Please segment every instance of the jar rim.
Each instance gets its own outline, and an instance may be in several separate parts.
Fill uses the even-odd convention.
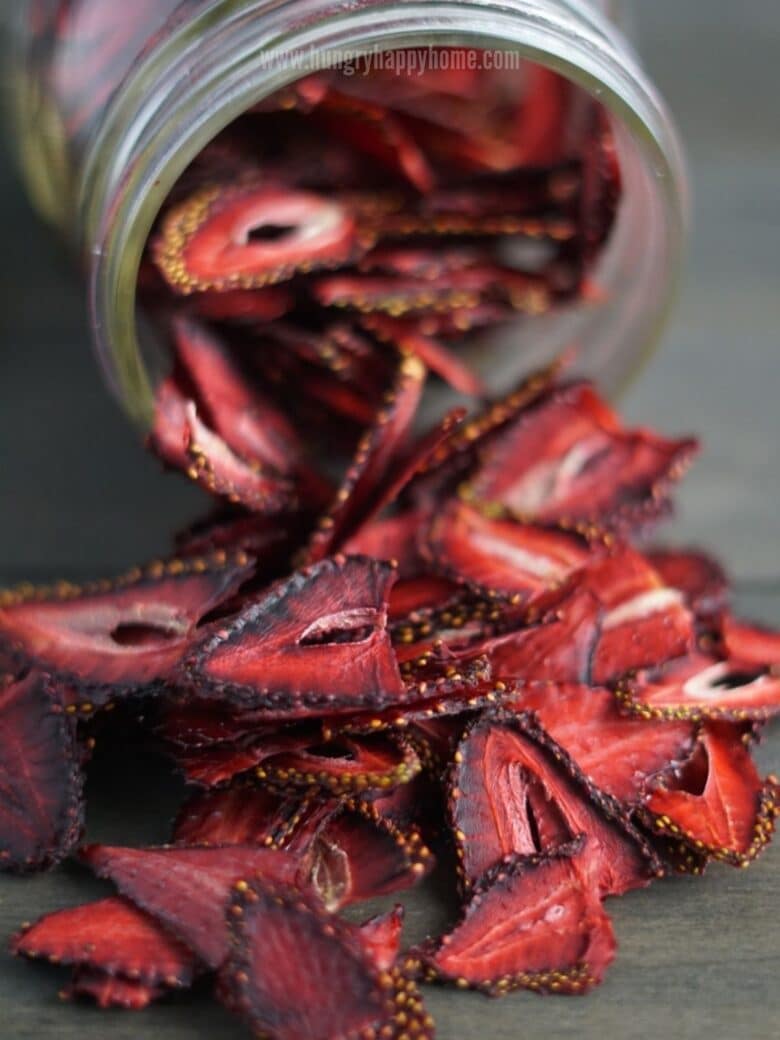
[[[597,97],[640,150],[663,204],[666,226],[665,285],[659,290],[656,320],[647,331],[637,368],[653,347],[675,295],[688,223],[687,181],[681,147],[665,106],[636,61],[630,45],[617,28],[582,0],[465,0],[413,0],[403,3],[368,0],[333,10],[332,0],[280,4],[272,0],[216,0],[191,21],[182,24],[142,62],[111,105],[101,132],[93,139],[79,187],[79,209],[88,248],[90,316],[97,352],[109,385],[133,418],[149,426],[155,397],[137,333],[136,284],[144,247],[165,199],[183,171],[209,141],[252,105],[307,74],[306,68],[288,57],[317,52],[320,68],[328,55],[361,54],[417,46],[454,45],[517,51],[524,58],[552,68]]]

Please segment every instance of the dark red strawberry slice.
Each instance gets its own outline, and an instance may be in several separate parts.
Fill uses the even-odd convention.
[[[650,669],[620,681],[616,688],[616,695],[623,706],[644,718],[701,720],[705,719],[764,720],[780,711],[780,678],[765,667],[736,660],[722,660],[703,654],[695,653],[656,669]]]
[[[361,924],[359,935],[361,942],[373,961],[380,970],[389,970],[395,963],[399,955],[404,916],[404,907],[398,903],[393,909],[369,919]]]
[[[324,1040],[339,1040],[346,1037],[386,1036],[390,1040],[399,1040],[403,1034],[424,1039],[432,1036],[433,1021],[426,1015],[417,989],[399,968],[381,969],[357,926],[327,914],[299,893],[258,879],[245,881],[236,888],[228,916],[232,952],[220,976],[220,995],[229,1008],[241,1014],[257,1034],[271,1035],[277,1040],[297,1040],[315,1036]]]
[[[694,645],[694,618],[684,601],[683,592],[664,584],[662,579],[641,554],[629,548],[622,547],[615,552],[587,565],[577,576],[577,582],[592,592],[604,609],[591,666],[591,682],[599,685],[608,683],[635,669],[657,665],[688,652]]]
[[[501,996],[520,988],[549,993],[582,994],[600,982],[614,955],[616,945],[610,921],[597,894],[581,872],[577,855],[581,840],[547,856],[516,857],[487,875],[471,898],[459,923],[453,930],[423,951],[423,961],[430,978],[454,981],[458,986],[478,989],[490,996]]]
[[[215,787],[223,785],[244,774],[248,774],[274,756],[283,752],[321,742],[323,738],[319,725],[304,731],[286,731],[257,727],[257,732],[252,734],[253,726],[238,721],[237,728],[245,729],[245,733],[234,741],[229,741],[199,748],[188,747],[171,749],[172,756],[187,782],[204,787]]]
[[[152,564],[143,570],[139,568],[112,582],[98,582],[80,587],[63,582],[48,588],[27,588],[0,593],[0,646],[22,663],[36,665],[88,694],[65,698],[72,710],[86,702],[98,707],[118,693],[147,687],[167,678],[204,617],[231,597],[252,573],[251,559],[242,553],[227,555],[223,552],[209,557]]]
[[[595,788],[561,747],[552,741],[536,724],[531,715],[485,714],[470,725],[459,745],[451,781],[451,815],[459,851],[460,865],[467,885],[476,883],[485,871],[512,853],[549,852],[551,846],[583,834],[588,836],[579,862],[589,885],[603,897],[646,885],[659,870],[659,864],[616,802]]]
[[[258,577],[270,580],[279,576],[279,571],[283,569],[299,536],[296,521],[292,516],[261,516],[228,510],[219,510],[176,536],[176,552],[179,557],[204,556],[220,551],[231,553],[243,552],[257,560]]]
[[[383,560],[396,561],[399,569],[399,580],[392,590],[390,611],[393,616],[410,612],[402,606],[407,594],[400,589],[405,585],[404,579],[414,580],[423,566],[417,551],[417,531],[428,515],[428,510],[420,508],[407,510],[362,524],[354,534],[344,543],[343,552],[348,555],[363,555]]]
[[[458,392],[470,396],[483,396],[485,391],[484,384],[468,364],[460,359],[444,344],[423,330],[424,320],[404,320],[385,314],[371,314],[364,318],[361,324],[383,342],[392,344],[397,350],[415,355],[431,370]],[[478,304],[454,310],[474,311]]]
[[[292,294],[282,287],[273,286],[262,289],[237,289],[232,291],[203,293],[193,297],[193,310],[201,316],[210,320],[249,323],[272,321],[286,315],[292,308],[295,302]]]
[[[697,550],[683,550],[655,549],[647,554],[647,559],[661,576],[666,586],[680,590],[698,618],[707,619],[720,615],[728,606],[729,597],[727,577],[717,560]]]
[[[517,516],[543,522],[566,522],[573,525],[623,530],[637,527],[656,516],[672,482],[681,476],[698,447],[693,439],[666,441],[645,430],[623,431],[616,416],[587,384],[577,384],[555,391],[507,426],[485,449],[480,466],[472,479],[472,493],[478,500],[498,503]]]
[[[394,211],[380,210],[372,219],[364,216],[360,224],[362,232],[369,241],[392,239],[406,239],[419,236],[434,238],[447,238],[451,236],[480,238],[513,236],[526,239],[557,244],[570,242],[576,235],[576,225],[571,221],[558,215],[546,216],[516,215],[512,214],[478,215],[457,212],[433,214],[411,210]]]
[[[749,665],[771,668],[773,674],[780,675],[780,632],[761,626],[740,621],[726,613],[721,622],[721,635],[724,651],[728,657]]]
[[[0,677],[0,869],[23,871],[42,868],[57,863],[69,855],[80,837],[83,824],[82,781],[73,727],[47,680],[32,671],[27,677],[15,681]]]
[[[436,515],[421,545],[422,554],[438,572],[483,594],[512,598],[517,602],[528,602],[559,585],[587,561],[590,552],[578,537],[562,530],[490,518],[466,502],[453,500]]]
[[[698,747],[691,761],[677,776],[666,781],[664,787],[653,792],[647,802],[647,814],[658,833],[686,843],[695,850],[739,866],[745,866],[760,853],[771,838],[775,818],[780,810],[780,788],[774,776],[762,783],[739,728],[733,724],[708,722],[704,725]]]
[[[336,801],[303,794],[282,794],[249,784],[237,784],[225,789],[207,791],[195,794],[185,805],[179,814],[174,829],[174,838],[177,843],[185,845],[251,845],[284,849],[295,835],[302,831],[309,833],[312,839],[322,824],[335,809]]]
[[[418,618],[422,612],[434,610],[439,604],[450,602],[458,596],[459,589],[453,582],[435,575],[421,575],[417,577],[402,578],[396,585],[391,595],[389,606],[389,618],[394,622],[408,618],[411,624],[415,623],[413,616]],[[358,543],[368,547],[369,539],[358,536]],[[381,551],[367,555],[383,556]],[[377,532],[384,521],[380,521],[376,526]]]
[[[311,875],[312,884],[326,906],[334,910],[340,906],[386,895],[406,889],[418,883],[434,866],[434,857],[423,841],[420,831],[415,824],[402,828],[383,817],[374,805],[362,801],[349,801],[343,811],[333,816],[321,830],[312,848],[313,864]]]
[[[638,804],[661,776],[670,774],[684,764],[691,755],[696,736],[696,726],[688,722],[650,722],[626,717],[620,714],[612,694],[606,690],[568,684],[532,683],[518,689],[514,705],[521,710],[533,712],[543,727],[558,744],[564,747],[586,777],[600,789],[623,803]]]
[[[215,629],[187,656],[182,675],[201,695],[221,698],[248,707],[261,709],[268,718],[286,719],[383,707],[403,699],[405,692],[386,625],[387,603],[395,572],[390,565],[360,557],[336,557],[299,572],[241,611],[231,622]]]
[[[279,473],[290,474],[298,470],[302,460],[302,448],[295,430],[287,418],[257,387],[250,384],[231,357],[225,345],[205,326],[190,319],[179,317],[173,321],[172,329],[176,354],[196,392],[198,400],[211,427],[231,449],[247,460],[253,460]]]
[[[153,1001],[166,995],[166,988],[162,986],[150,985],[139,980],[126,977],[110,975],[95,969],[79,967],[74,970],[71,981],[59,994],[62,1000],[70,1000],[79,997],[89,997],[100,1009],[119,1008],[127,1010],[143,1010]]]
[[[593,658],[598,642],[603,611],[592,592],[582,588],[575,588],[552,610],[543,614],[538,622],[486,641],[480,648],[488,657],[494,675],[511,680],[526,681],[590,683]]]
[[[112,880],[122,894],[157,920],[211,968],[218,968],[228,953],[228,936],[224,921],[229,894],[234,883],[243,876],[263,876],[292,886],[305,879],[305,863],[283,852],[272,849],[238,846],[210,848],[185,848],[167,847],[140,849],[93,845],[83,850],[82,857],[98,876]]]
[[[557,72],[538,64],[528,63],[524,70],[524,95],[518,113],[516,131],[518,143],[518,165],[543,167],[552,166],[567,157],[567,127],[571,122],[572,110],[577,102],[577,90],[571,82]]]
[[[167,212],[160,235],[153,243],[153,255],[160,270],[172,288],[183,295],[199,292],[260,288],[288,279],[298,271],[342,265],[361,253],[353,215],[345,205],[333,199],[311,193],[278,187],[239,183],[205,188]]]
[[[362,436],[351,464],[328,514],[319,521],[318,529],[312,537],[306,553],[307,562],[315,562],[337,549],[376,505],[375,498],[395,464],[407,449],[411,430],[421,398],[426,376],[425,366],[416,358],[404,355],[400,360],[393,386],[386,396],[384,405],[375,418],[373,426]]]
[[[21,932],[12,942],[12,952],[26,957],[45,959],[58,964],[83,966],[108,976],[136,980],[147,986],[186,987],[191,984],[196,970],[196,959],[188,948],[167,933],[154,919],[121,897],[110,897],[99,901],[48,914]]]

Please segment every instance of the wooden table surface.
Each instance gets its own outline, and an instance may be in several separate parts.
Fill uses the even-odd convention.
[[[655,0],[638,4],[638,36],[648,66],[677,114],[691,159],[696,219],[687,284],[663,349],[624,403],[631,417],[671,430],[698,430],[708,448],[681,491],[682,510],[668,536],[703,543],[723,554],[740,584],[740,604],[749,615],[780,624],[780,451],[778,320],[780,140],[778,125],[780,6],[776,0],[707,0],[706,4]],[[80,284],[45,230],[34,221],[7,164],[0,167],[0,580],[110,573],[167,550],[170,531],[195,515],[202,499],[182,482],[162,476],[102,389],[89,349]],[[471,994],[426,988],[442,1039],[651,1040],[765,1040],[780,1035],[780,989],[777,978],[780,849],[772,849],[747,872],[714,867],[703,881],[671,880],[610,903],[621,949],[604,987],[586,999],[537,997],[524,993],[496,1002]],[[0,952],[0,1039],[5,1040],[139,1040],[230,1039],[248,1035],[202,993],[168,1002],[140,1015],[59,1004],[57,970],[17,962]],[[127,843],[164,840],[180,794],[155,762],[133,758],[104,764],[90,794],[89,838]],[[83,871],[70,868],[32,879],[0,877],[0,942],[23,920],[106,890]],[[408,935],[415,940],[447,915],[433,884],[409,898]],[[759,752],[764,769],[780,769],[780,733],[777,726]]]

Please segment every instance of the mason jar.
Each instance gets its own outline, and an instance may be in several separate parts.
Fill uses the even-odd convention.
[[[622,181],[622,196],[612,232],[594,274],[600,293],[472,352],[474,362],[495,390],[570,344],[577,349],[580,367],[610,393],[632,375],[658,336],[676,289],[687,226],[686,178],[678,139],[668,112],[640,64],[623,27],[623,6],[613,0],[190,0],[135,0],[121,5],[98,0],[16,0],[6,18],[10,111],[18,158],[36,207],[68,237],[83,262],[94,345],[108,383],[129,414],[145,425],[151,420],[155,386],[164,368],[163,352],[135,300],[139,266],[154,220],[181,174],[208,142],[243,113],[307,73],[300,56],[315,55],[320,69],[330,56],[433,46],[513,51],[564,76],[601,103],[610,121]]]

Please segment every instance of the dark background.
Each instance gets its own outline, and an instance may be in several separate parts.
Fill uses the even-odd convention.
[[[669,536],[705,543],[725,556],[739,582],[738,606],[750,615],[780,624],[780,452],[780,378],[780,116],[780,3],[776,0],[638,0],[637,34],[647,64],[676,113],[691,159],[696,225],[683,296],[661,350],[623,404],[632,418],[671,431],[694,429],[704,436],[705,453],[683,487],[681,512]],[[87,339],[80,283],[48,232],[35,221],[8,163],[0,161],[0,580],[113,571],[167,550],[171,529],[196,514],[203,499],[182,481],[162,475],[101,385]],[[426,999],[437,1020],[439,1040],[536,1040],[700,1040],[766,1040],[777,1035],[780,1007],[777,973],[780,856],[776,847],[747,872],[714,867],[704,882],[677,879],[609,903],[621,950],[604,986],[587,999],[539,999],[527,994],[491,1004],[472,994],[427,988]],[[4,938],[26,918],[92,898],[105,889],[83,872],[68,868],[31,879],[0,877],[0,1038],[11,1040],[64,1040],[213,1039],[238,1040],[248,1034],[213,1003],[205,992],[164,1003],[140,1016],[57,1004],[56,992],[64,977],[54,969],[34,968],[3,955]],[[89,791],[89,839],[127,843],[164,841],[180,794],[150,761],[103,761]],[[407,938],[414,941],[435,925],[438,903],[431,885],[409,897]],[[779,767],[777,726],[758,753],[763,770]]]
[[[637,37],[647,65],[677,116],[690,157],[695,203],[694,239],[681,300],[659,352],[623,402],[630,416],[670,432],[695,430],[703,436],[706,450],[682,489],[680,518],[669,535],[705,543],[722,553],[739,579],[779,578],[780,390],[780,116],[780,3],[776,0],[645,0],[637,4]],[[31,213],[6,155],[0,158],[0,571],[31,572],[114,571],[167,550],[170,530],[197,511],[201,498],[181,480],[165,476],[140,447],[140,439],[102,387],[86,329],[81,285],[64,252]]]

